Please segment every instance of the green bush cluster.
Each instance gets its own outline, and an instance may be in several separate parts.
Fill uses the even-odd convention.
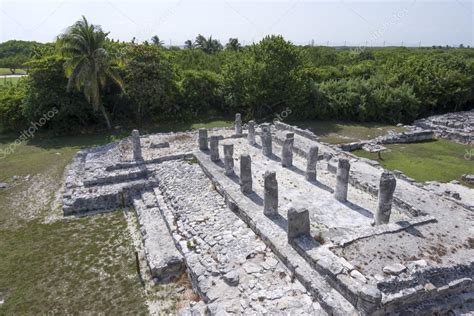
[[[473,108],[474,101],[474,50],[466,48],[459,49],[439,48],[339,48],[296,46],[279,36],[268,36],[255,45],[240,47],[235,39],[224,49],[203,49],[189,44],[186,49],[166,48],[156,45],[107,41],[106,49],[123,81],[123,91],[111,82],[102,90],[102,101],[115,125],[123,123],[138,124],[168,120],[194,120],[211,116],[226,116],[240,111],[246,118],[273,119],[283,111],[291,112],[289,119],[322,119],[383,122],[388,123],[408,123],[421,116]],[[0,89],[0,122],[4,128],[18,129],[28,122],[34,121],[55,106],[59,111],[45,126],[59,132],[104,124],[103,120],[86,101],[82,92],[66,92],[67,80],[64,70],[64,59],[51,44],[33,54],[26,64],[30,74],[14,86],[5,86]]]

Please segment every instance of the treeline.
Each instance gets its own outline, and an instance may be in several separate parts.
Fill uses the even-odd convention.
[[[199,36],[193,41],[187,41],[185,48],[164,48],[158,37],[151,38],[150,43],[120,42],[106,39],[103,48],[124,85],[109,80],[101,86],[100,101],[114,125],[125,123],[140,124],[162,121],[193,120],[230,115],[238,111],[246,117],[261,120],[274,118],[287,108],[291,109],[291,120],[304,119],[320,119],[408,123],[417,118],[433,114],[472,108],[474,103],[474,49],[420,48],[338,48],[303,46],[295,46],[280,36],[268,36],[258,43],[243,47],[233,38],[224,46],[215,39]],[[23,129],[28,122],[33,122],[55,107],[60,111],[48,122],[48,128],[64,131],[104,124],[104,120],[83,94],[86,85],[67,91],[69,73],[64,69],[69,57],[62,52],[59,42],[35,47],[34,52],[24,64],[29,69],[29,76],[20,80],[17,85],[5,85],[0,88],[0,122],[5,129]]]

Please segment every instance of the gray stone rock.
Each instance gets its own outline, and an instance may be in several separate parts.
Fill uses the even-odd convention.
[[[315,181],[317,177],[317,171],[316,164],[317,166],[319,148],[316,146],[312,146],[309,150],[307,157],[307,161],[306,172],[305,176],[307,181]]]
[[[255,134],[255,122],[252,120],[248,122],[248,133],[247,138],[248,142],[250,145],[254,145],[256,143]]]
[[[246,154],[245,155],[241,155],[240,160],[240,185],[242,193],[247,194],[252,192],[252,178],[251,163],[251,159],[250,155]]]
[[[294,238],[302,236],[310,236],[310,224],[309,213],[307,209],[300,209],[290,208],[288,211],[288,226],[287,230],[288,238],[288,242],[292,242]]]
[[[387,274],[394,275],[398,275],[402,273],[407,270],[406,266],[403,265],[398,263],[394,263],[396,264],[393,264],[383,267],[383,272]]]
[[[271,129],[269,124],[262,124],[261,127],[261,135],[262,151],[263,155],[267,156],[271,156],[272,154],[272,140]]]
[[[0,189],[8,188],[8,184],[6,183],[0,183]]]
[[[211,161],[217,161],[220,159],[219,156],[219,136],[211,136],[210,139],[210,157]]]
[[[198,131],[198,141],[199,149],[202,150],[208,150],[208,133],[207,129],[204,128],[200,128]]]
[[[225,144],[223,145],[224,151],[224,165],[225,171],[223,172],[227,175],[232,175],[234,172],[234,161],[233,157],[234,147],[232,144]]]
[[[389,223],[391,212],[393,196],[395,190],[396,184],[396,179],[394,175],[390,172],[384,171],[381,176],[380,179],[378,195],[378,206],[375,215],[375,225],[387,224]]]
[[[235,271],[231,271],[227,273],[223,276],[223,277],[226,283],[230,285],[231,286],[237,286],[239,283],[239,274]]]
[[[278,214],[278,183],[276,179],[276,172],[272,171],[266,171],[264,175],[264,214],[268,216],[272,216]]]
[[[338,166],[336,176],[336,187],[334,192],[334,196],[336,200],[343,202],[347,201],[347,195],[349,178],[350,164],[348,160],[344,158],[340,158],[338,162]]]
[[[294,133],[286,133],[286,137],[283,144],[282,149],[282,158],[281,162],[283,167],[291,167],[293,164],[293,151],[294,137]]]
[[[140,138],[139,131],[135,129],[135,130],[132,131],[132,136],[131,136],[133,152],[133,158],[135,161],[139,161],[143,160]]]
[[[238,135],[242,135],[242,124],[241,115],[242,114],[238,113],[235,116],[235,134]]]

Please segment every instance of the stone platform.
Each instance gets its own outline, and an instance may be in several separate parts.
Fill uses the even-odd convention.
[[[263,125],[259,127],[252,124],[243,130],[239,115],[235,130],[217,129],[196,132],[147,135],[139,137],[136,131],[131,137],[120,142],[82,151],[76,156],[68,171],[64,196],[64,214],[73,215],[132,206],[136,212],[150,270],[158,282],[170,282],[186,269],[195,290],[201,296],[206,311],[212,314],[327,314],[345,315],[397,313],[401,312],[426,313],[469,310],[473,300],[473,212],[463,205],[427,190],[415,182],[397,177],[395,191],[379,193],[379,183],[383,169],[336,148],[321,143],[307,131]],[[308,156],[315,146],[320,150],[314,154],[315,169],[308,168]],[[347,159],[350,168],[345,179],[340,169],[341,160]],[[389,213],[387,222],[379,223],[382,210]],[[310,171],[317,175],[315,180],[307,176]],[[205,312],[191,309],[184,312]]]

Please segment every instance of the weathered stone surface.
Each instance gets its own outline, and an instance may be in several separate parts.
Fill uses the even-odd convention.
[[[474,144],[474,110],[469,111],[448,113],[443,115],[437,115],[415,121],[414,125],[421,128],[434,131],[436,136],[436,137],[451,140],[463,144]]]
[[[347,199],[348,186],[349,180],[350,164],[348,160],[348,159],[343,158],[339,158],[336,179],[336,186],[334,194],[335,199],[344,203]]]
[[[179,277],[185,268],[183,257],[176,247],[158,207],[153,191],[147,191],[135,198],[133,203],[137,216],[140,227],[140,231],[144,241],[146,259],[150,268],[152,275],[161,282],[169,282]]]
[[[272,171],[267,171],[264,175],[264,214],[268,216],[272,216],[278,214],[278,185],[276,177],[276,172]]]
[[[132,131],[132,136],[131,136],[133,151],[133,158],[135,161],[139,161],[143,160],[141,146],[139,131],[135,129],[135,130]]]
[[[8,187],[8,184],[6,183],[0,183],[0,189],[3,189]]]
[[[287,233],[288,235],[288,242],[292,242],[295,238],[303,236],[310,236],[310,224],[309,213],[307,209],[300,209],[290,208],[287,215],[288,221]]]
[[[247,138],[248,142],[250,145],[254,145],[256,143],[255,134],[255,121],[252,120],[248,122],[248,133]]]
[[[223,277],[227,284],[231,285],[232,286],[237,286],[239,282],[239,277],[238,273],[234,271],[229,271],[231,272],[226,273]]]
[[[395,190],[396,184],[396,179],[394,175],[390,172],[384,171],[380,177],[380,181],[378,195],[378,205],[377,209],[375,213],[375,225],[388,224],[389,222],[391,213],[393,196]]]
[[[306,180],[311,181],[316,181],[317,175],[317,170],[316,165],[317,165],[319,149],[317,146],[314,146],[309,149],[307,156],[306,172],[305,177],[306,175]]]
[[[213,161],[217,161],[220,159],[219,156],[219,137],[217,136],[211,136],[210,139],[210,159]]]
[[[208,133],[207,129],[201,128],[198,131],[198,141],[199,149],[202,150],[208,150]]]
[[[386,266],[383,268],[383,272],[389,274],[394,275],[398,275],[405,271],[406,269],[407,268],[403,265],[401,264],[393,264]]]
[[[262,152],[264,156],[271,156],[272,154],[272,140],[271,129],[269,124],[261,124],[261,134]]]
[[[242,124],[241,115],[242,114],[238,113],[235,116],[235,134],[238,135],[242,135]]]
[[[251,163],[251,159],[250,155],[246,154],[244,154],[240,156],[240,184],[242,193],[247,194],[252,192],[252,178]]]
[[[234,148],[232,144],[225,144],[223,145],[224,151],[224,161],[225,173],[226,175],[230,175],[234,174],[234,157],[233,159]]]
[[[294,137],[294,133],[287,133],[286,136],[285,140],[282,147],[282,166],[287,167],[291,167],[293,164],[293,149]]]

